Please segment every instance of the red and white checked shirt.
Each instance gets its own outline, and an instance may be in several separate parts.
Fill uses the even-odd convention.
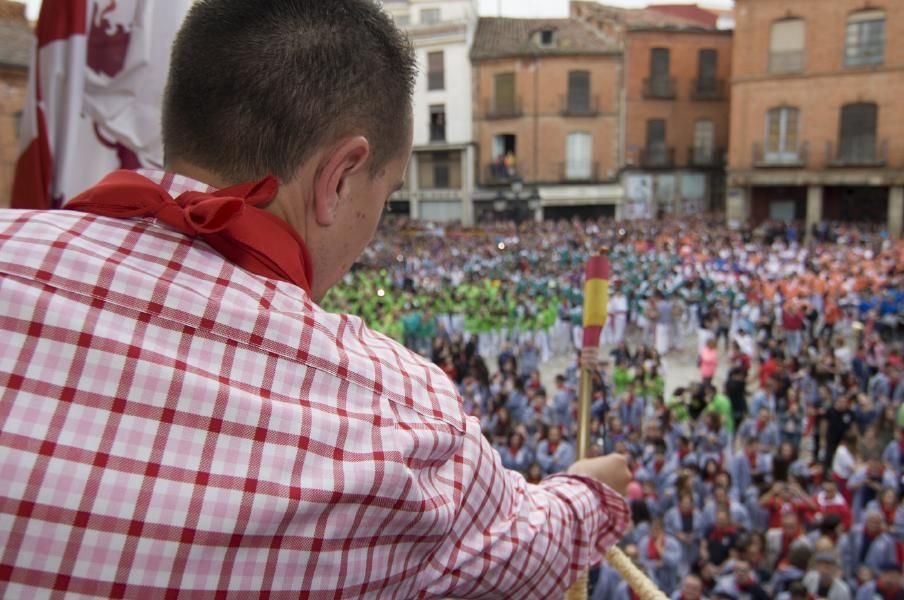
[[[147,219],[121,220],[68,211],[0,213],[0,598],[75,596],[169,598],[219,595],[330,598],[425,598],[430,597],[553,598],[623,533],[629,521],[625,500],[600,483],[568,476],[553,477],[534,487],[503,467],[497,454],[482,436],[478,422],[464,414],[454,386],[438,368],[368,328],[358,318],[324,312],[296,286],[240,271],[207,246]],[[209,191],[202,183],[157,172],[145,174],[176,194],[189,189]]]

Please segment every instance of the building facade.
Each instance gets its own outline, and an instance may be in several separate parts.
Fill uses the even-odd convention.
[[[723,209],[726,156],[729,132],[732,32],[718,28],[719,16],[714,13],[689,5],[651,7],[643,10],[625,10],[589,2],[573,2],[572,16],[620,38],[624,49],[624,108],[622,181],[625,187],[625,218],[650,218],[664,214],[693,214]]]
[[[474,173],[475,157],[471,96],[472,85],[469,52],[477,25],[477,0],[384,0],[384,8],[408,34],[414,46],[419,69],[414,95],[413,125],[414,149],[407,171],[405,188],[395,195],[391,203],[391,212],[431,221],[461,221],[468,226],[474,221],[473,198],[476,178]]]
[[[8,207],[18,153],[18,130],[25,104],[30,56],[33,40],[31,27],[26,18],[24,4],[7,0],[0,0],[0,207]]]
[[[891,41],[904,37],[904,2],[886,0],[736,0],[736,48],[733,66],[728,215],[732,221],[757,223],[769,219],[806,221],[808,229],[821,220],[884,223],[892,235],[900,236],[904,209],[904,104],[899,100],[904,92],[904,47]]]
[[[626,217],[652,217],[663,214],[687,215],[721,210],[724,205],[725,160],[729,136],[729,90],[732,38],[731,31],[660,28],[629,28],[626,39],[626,119],[624,180],[628,205]]]
[[[529,19],[481,18],[472,48],[474,133],[477,143],[478,185],[474,209],[480,219],[502,214],[515,219],[615,215],[620,211],[622,192],[617,178],[620,163],[622,60],[618,41],[575,19]]]

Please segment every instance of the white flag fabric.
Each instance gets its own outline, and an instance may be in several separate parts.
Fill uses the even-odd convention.
[[[28,103],[22,119],[20,150],[12,196],[12,208],[57,208],[111,171],[121,168],[158,167],[162,165],[162,148],[160,138],[160,109],[172,41],[193,0],[44,0],[39,18],[29,81]]]

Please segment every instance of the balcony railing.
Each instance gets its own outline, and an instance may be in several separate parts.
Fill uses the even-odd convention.
[[[688,166],[716,168],[726,165],[726,149],[723,147],[712,147],[708,148],[691,146],[688,150]]]
[[[514,180],[519,179],[519,173],[517,167],[510,169],[503,165],[499,164],[491,164],[486,166],[485,174],[486,178],[485,183],[489,185],[494,185],[509,184]]]
[[[649,168],[666,168],[674,166],[675,162],[674,157],[674,147],[662,146],[651,146],[642,148],[640,152],[640,160],[641,166]]]
[[[802,49],[797,51],[781,51],[771,52],[769,56],[769,72],[778,74],[787,73],[796,73],[804,70],[805,53]]]
[[[567,162],[559,163],[559,178],[561,182],[599,181],[599,163],[575,162]]]
[[[599,106],[599,97],[597,96],[587,99],[586,103],[577,102],[567,96],[560,96],[561,115],[567,117],[593,117],[598,116],[600,111]]]
[[[784,149],[780,151],[767,151],[762,143],[756,142],[753,145],[754,166],[760,168],[801,168],[806,166],[808,162],[809,146],[808,142],[800,142],[796,147]]]
[[[696,79],[691,82],[691,90],[690,95],[693,100],[706,101],[720,101],[726,99],[726,83],[724,79]]]
[[[491,99],[487,101],[486,105],[485,114],[487,119],[507,119],[520,118],[523,114],[521,99],[520,97],[511,103],[499,103]]]
[[[834,142],[827,142],[825,153],[827,165],[831,167],[882,167],[886,165],[887,155],[887,139],[878,143],[868,144],[847,144],[835,146]]]
[[[660,77],[658,78],[648,78],[643,80],[643,96],[648,99],[673,99],[677,97],[676,88],[676,82],[675,78],[667,77]]]

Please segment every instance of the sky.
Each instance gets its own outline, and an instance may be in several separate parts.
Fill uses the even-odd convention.
[[[480,11],[482,15],[491,16],[496,16],[501,5],[503,16],[536,17],[557,17],[568,16],[568,0],[480,0]],[[692,3],[694,0],[605,0],[605,4],[627,7],[641,7],[649,4]],[[729,8],[733,5],[733,0],[696,0],[701,6],[710,6],[720,8]],[[25,0],[28,10],[29,19],[36,19],[40,8],[41,0]]]

